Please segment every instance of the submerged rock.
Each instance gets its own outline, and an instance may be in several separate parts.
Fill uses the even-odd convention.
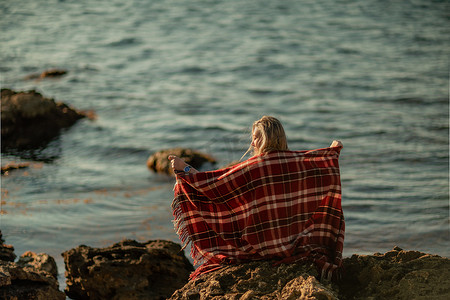
[[[66,270],[66,294],[73,299],[159,299],[164,299],[168,297],[177,289],[183,286],[188,280],[189,275],[193,270],[193,266],[184,255],[180,245],[172,242],[159,240],[140,243],[129,239],[105,248],[93,248],[83,245],[63,253]]]
[[[166,174],[173,175],[173,172],[170,166],[170,162],[168,159],[168,155],[173,155],[177,156],[181,158],[188,164],[197,169],[201,168],[202,164],[208,163],[215,164],[216,160],[211,156],[202,152],[190,149],[184,148],[173,148],[159,151],[150,156],[147,161],[147,167],[151,170],[158,173],[162,173]]]
[[[12,148],[15,149],[29,149],[41,146],[57,136],[62,128],[68,127],[72,125],[78,120],[87,116],[87,114],[76,110],[61,102],[55,102],[54,99],[46,98],[34,90],[26,92],[18,92],[8,89],[1,89],[1,120],[2,124],[1,129],[1,150]]]
[[[391,251],[381,254],[377,253],[373,255],[356,255],[343,259],[344,275],[341,281],[332,283],[326,282],[319,282],[317,270],[311,265],[306,265],[299,263],[275,266],[271,262],[263,261],[225,267],[219,270],[204,275],[195,280],[191,281],[172,295],[171,300],[192,299],[213,300],[226,299],[332,299],[354,299],[358,300],[373,299],[450,299],[450,259],[415,251],[405,251],[397,247]]]

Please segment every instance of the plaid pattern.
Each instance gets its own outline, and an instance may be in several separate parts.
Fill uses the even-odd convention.
[[[234,166],[218,170],[185,175],[178,174],[174,191],[176,195],[172,204],[175,228],[183,244],[191,243],[191,255],[194,259],[194,263],[203,262],[203,266],[197,269],[195,276],[224,264],[237,263],[251,260],[276,259],[282,264],[302,260],[310,260],[314,261],[324,277],[329,278],[334,275],[341,265],[345,225],[341,204],[341,189],[338,160],[341,148],[337,147],[307,151],[279,151],[255,156]]]

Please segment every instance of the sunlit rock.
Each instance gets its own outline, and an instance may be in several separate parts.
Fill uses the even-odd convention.
[[[188,164],[197,169],[201,168],[203,164],[208,163],[215,164],[216,160],[211,156],[207,154],[192,149],[182,148],[173,148],[159,151],[153,154],[148,158],[147,163],[147,167],[151,170],[158,173],[162,173],[166,174],[173,175],[173,172],[170,166],[170,162],[168,159],[168,155],[174,155],[179,157],[185,161]]]

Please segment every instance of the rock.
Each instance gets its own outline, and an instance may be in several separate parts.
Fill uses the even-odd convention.
[[[3,299],[13,300],[17,299],[38,300],[63,300],[67,298],[62,291],[59,291],[59,284],[55,276],[44,269],[40,269],[38,265],[28,264],[24,266],[12,262],[0,261],[0,294]],[[43,254],[33,254],[32,255],[37,260],[46,260],[46,258],[38,258]],[[44,256],[49,257],[46,254]]]
[[[295,263],[291,264],[282,264],[278,266],[274,266],[272,261],[260,261],[228,266],[216,271],[207,273],[195,280],[191,281],[182,288],[178,290],[171,296],[170,300],[193,299],[200,299],[204,300],[213,299],[234,299],[238,300],[251,299],[330,299],[337,299],[337,293],[333,291],[329,283],[321,283],[315,278],[319,275],[314,265],[310,264]]]
[[[68,73],[67,70],[61,69],[48,69],[50,70],[46,70],[39,74],[40,73],[35,74],[31,74],[25,77],[26,80],[32,80],[50,78],[57,78],[65,75]]]
[[[150,156],[147,161],[147,167],[155,172],[159,173],[163,173],[173,175],[173,172],[170,166],[170,162],[167,157],[171,154],[177,156],[181,158],[188,164],[197,169],[199,169],[203,164],[208,162],[212,164],[216,164],[216,160],[212,157],[208,155],[195,150],[183,148],[173,148],[159,151]]]
[[[159,240],[140,243],[129,239],[105,248],[93,248],[83,245],[63,253],[66,270],[66,294],[73,299],[164,299],[168,297],[177,289],[183,286],[188,280],[189,275],[193,270],[193,266],[184,255],[180,245],[172,242]]]
[[[41,73],[39,77],[42,78],[51,78],[60,77],[67,74],[67,70],[59,69],[50,69]]]
[[[11,246],[3,244],[2,234],[0,230],[0,298],[10,300],[24,299],[31,300],[64,300],[66,297],[62,291],[59,291],[59,284],[57,280],[57,267],[53,258],[45,253],[38,254],[31,252],[27,252],[19,258],[19,262],[13,263],[16,256],[13,252],[14,248]]]
[[[178,290],[171,296],[170,300],[192,299],[213,300],[224,299],[340,299],[353,299],[357,300],[374,299],[450,299],[450,259],[415,251],[405,251],[396,247],[384,254],[364,255],[354,255],[343,260],[344,274],[341,281],[332,283],[318,281],[318,274],[314,266],[300,263],[281,265],[274,267],[272,262],[262,261],[229,266],[207,274],[187,283],[184,287]]]
[[[341,299],[450,299],[450,260],[447,258],[428,254],[417,251],[405,251],[396,246],[394,249],[383,254],[377,253],[373,255],[354,255],[343,260],[345,271],[342,283],[340,283]]]
[[[52,99],[46,98],[36,91],[20,92],[16,92],[9,89],[1,89],[1,119],[2,125],[1,129],[2,143],[1,147],[2,151],[6,149],[28,149],[38,147],[45,144],[58,135],[61,129],[71,126],[79,119],[86,117],[86,113],[78,111],[61,102],[56,102]]]
[[[15,260],[16,256],[14,253],[14,247],[11,245],[4,244],[4,241],[2,237],[2,233],[0,229],[0,261],[8,261],[12,262]]]
[[[4,175],[8,175],[9,171],[15,170],[17,169],[28,168],[30,165],[30,163],[20,163],[10,162],[3,166],[1,166],[1,174]]]
[[[55,278],[57,278],[58,272],[56,263],[53,257],[52,257],[47,254],[43,253],[37,254],[31,251],[27,251],[18,259],[17,265],[25,268],[29,268],[29,267],[44,271],[50,274]]]

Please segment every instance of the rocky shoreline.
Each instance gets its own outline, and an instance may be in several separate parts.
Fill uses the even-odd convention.
[[[229,266],[205,275],[193,281],[188,281],[188,276],[194,269],[182,250],[180,245],[170,241],[159,240],[149,241],[143,243],[132,240],[125,240],[105,248],[94,248],[82,245],[64,252],[65,274],[67,286],[64,292],[60,291],[56,277],[58,273],[54,259],[45,253],[37,254],[28,251],[16,261],[13,246],[4,244],[0,233],[0,298],[5,299],[56,299],[103,299],[169,299],[173,300],[190,299],[238,299],[242,300],[259,299],[450,299],[450,262],[448,258],[416,251],[405,251],[398,247],[383,254],[363,255],[355,254],[343,260],[344,270],[343,278],[338,282],[318,281],[319,275],[313,265],[306,263],[283,264],[275,267],[271,261],[261,261]]]
[[[44,253],[26,252],[17,259],[13,246],[5,244],[0,229],[0,299],[58,300],[62,299],[147,299],[238,299],[242,300],[257,299],[450,299],[450,262],[448,258],[416,251],[407,251],[397,247],[383,254],[363,255],[356,254],[343,259],[344,273],[340,282],[319,282],[319,275],[314,267],[306,263],[283,264],[275,267],[271,261],[262,261],[224,267],[192,281],[188,280],[189,275],[194,269],[179,245],[170,241],[158,240],[143,242],[125,240],[104,248],[94,248],[84,245],[68,250],[61,254],[64,258],[66,287],[64,292],[59,289],[55,259]],[[76,123],[79,119],[92,116],[85,112],[80,112],[66,105],[44,97],[35,91],[23,92],[2,89],[2,149],[13,149],[32,148],[47,142],[59,134],[60,130]],[[176,148],[159,151],[148,158],[147,167],[154,172],[172,175],[167,156],[173,154],[181,157],[196,168],[200,168],[204,163],[216,164],[216,160],[211,156],[189,149]],[[31,167],[31,163],[12,163],[2,166],[2,176],[14,170]],[[62,74],[54,72],[58,77]]]

